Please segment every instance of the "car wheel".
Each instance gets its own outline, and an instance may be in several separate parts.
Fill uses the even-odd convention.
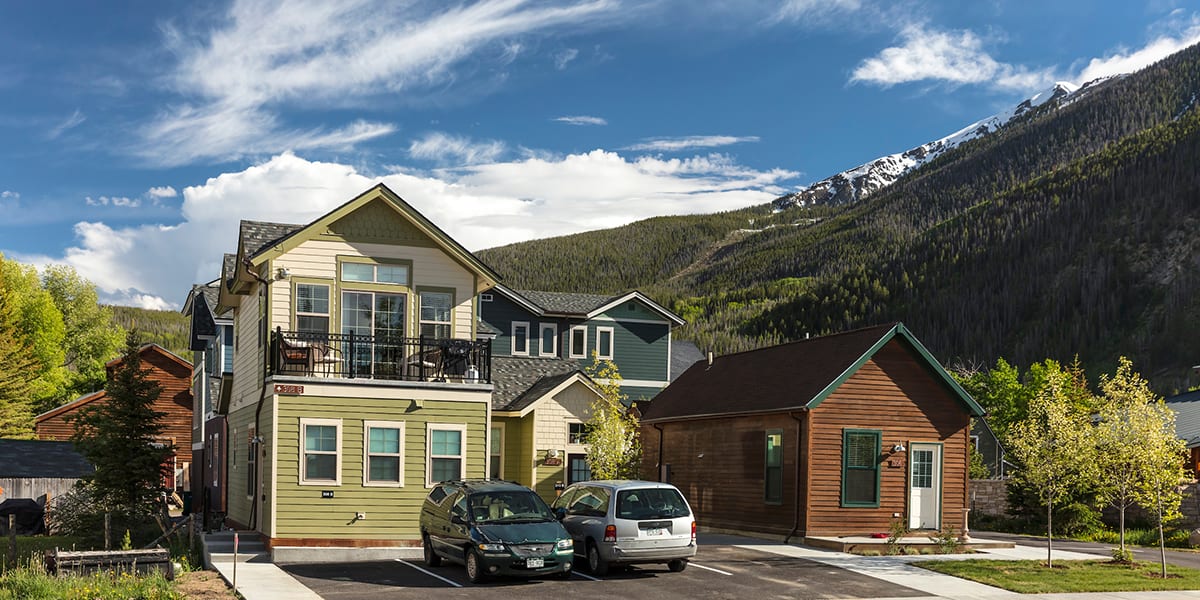
[[[567,580],[571,578],[572,573],[570,569],[554,574],[553,577],[557,579],[563,580]]]
[[[438,567],[442,565],[442,557],[435,552],[428,534],[422,535],[424,561],[427,566],[434,567]]]
[[[599,552],[598,548],[594,542],[589,542],[587,549],[587,559],[589,571],[596,576],[602,576],[607,575],[609,568],[608,562]]]
[[[468,579],[473,583],[482,583],[486,578],[484,567],[477,553],[474,549],[470,549],[467,553],[465,563]]]
[[[668,567],[671,572],[679,572],[684,571],[688,564],[688,559],[677,559],[669,562]]]

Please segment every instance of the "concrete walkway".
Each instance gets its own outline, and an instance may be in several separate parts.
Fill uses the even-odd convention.
[[[202,536],[205,565],[217,571],[225,581],[247,600],[322,600],[317,594],[272,563],[264,545],[255,534],[244,534],[239,536],[238,553],[234,555],[234,531],[222,531]]]

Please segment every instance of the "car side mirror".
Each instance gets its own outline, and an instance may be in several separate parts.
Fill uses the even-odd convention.
[[[458,525],[465,525],[466,523],[462,516],[456,514],[450,515],[450,523]]]
[[[554,514],[557,520],[562,520],[566,517],[566,510],[563,506],[558,508],[554,509]]]

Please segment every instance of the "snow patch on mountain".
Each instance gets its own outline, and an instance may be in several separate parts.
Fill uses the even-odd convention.
[[[827,204],[846,204],[858,201],[891,184],[908,172],[933,160],[942,154],[967,142],[997,131],[1014,119],[1043,104],[1053,101],[1061,108],[1081,87],[1068,82],[1058,82],[1051,88],[1037,94],[1006,110],[971,124],[945,137],[916,147],[904,152],[888,155],[814,183],[792,194],[776,199],[773,204],[776,210],[800,206]]]

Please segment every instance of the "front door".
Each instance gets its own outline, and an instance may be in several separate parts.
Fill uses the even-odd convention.
[[[935,530],[940,528],[941,500],[942,448],[941,444],[920,443],[911,443],[909,450],[909,482],[910,488],[909,511],[909,528],[914,529],[930,529]]]
[[[586,454],[569,454],[567,458],[567,470],[568,484],[591,480],[589,467],[586,460]]]
[[[406,296],[402,294],[393,294],[352,291],[342,293],[342,334],[355,336],[352,357],[348,345],[342,354],[349,359],[349,372],[356,376],[373,377],[383,379],[396,379],[402,376],[403,344]]]

